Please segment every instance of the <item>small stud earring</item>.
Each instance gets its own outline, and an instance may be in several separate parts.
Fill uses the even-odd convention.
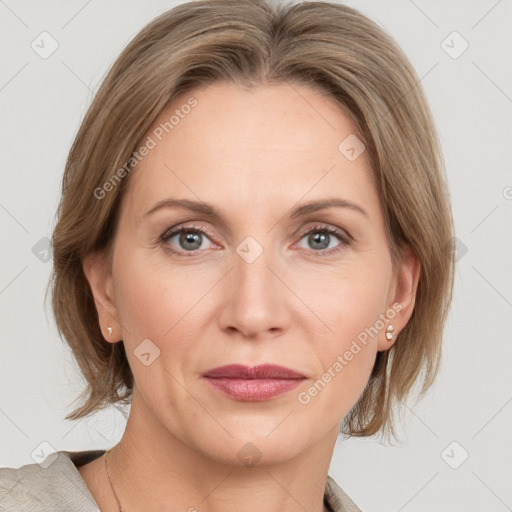
[[[109,334],[109,339],[112,335],[112,327],[108,326],[107,329],[107,330]]]
[[[392,340],[394,333],[394,328],[392,324],[389,324],[386,329],[386,336],[387,340]]]

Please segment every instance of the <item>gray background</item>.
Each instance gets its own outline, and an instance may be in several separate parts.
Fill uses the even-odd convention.
[[[408,403],[400,429],[400,443],[391,447],[374,438],[338,441],[329,472],[364,511],[512,511],[511,439],[512,399],[511,373],[512,281],[511,277],[512,141],[511,1],[370,1],[347,1],[379,23],[398,41],[417,70],[435,117],[445,157],[459,247],[453,307],[446,327],[443,366],[434,388],[420,404]],[[107,68],[130,39],[150,20],[179,1],[0,1],[2,62],[0,80],[0,99],[2,107],[0,220],[2,241],[0,272],[1,355],[0,418],[0,466],[15,467],[34,462],[31,455],[43,442],[58,450],[107,449],[122,436],[127,412],[115,407],[74,423],[64,420],[68,404],[84,385],[66,346],[58,337],[48,306],[45,311],[43,301],[51,263],[45,260],[45,237],[51,236],[65,159],[79,124]],[[45,30],[59,43],[55,53],[44,59],[30,46]],[[470,47],[456,58],[465,43],[451,32],[457,31]]]

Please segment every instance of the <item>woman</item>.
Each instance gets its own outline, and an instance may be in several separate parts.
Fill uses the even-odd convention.
[[[66,418],[76,420],[113,403],[132,403],[124,437],[112,450],[54,453],[38,464],[0,470],[6,510],[180,510],[355,511],[360,510],[327,473],[338,435],[394,434],[392,412],[418,381],[424,394],[437,373],[443,328],[451,300],[454,260],[452,219],[437,137],[428,107],[414,70],[394,41],[374,23],[350,7],[322,2],[277,5],[265,0],[237,2],[215,0],[184,3],[159,16],[136,36],[116,61],[96,95],[69,153],[54,238],[53,307],[59,331],[69,344],[88,384],[81,406]]]

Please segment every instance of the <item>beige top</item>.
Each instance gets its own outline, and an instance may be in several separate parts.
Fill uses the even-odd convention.
[[[0,511],[11,512],[54,512],[58,511],[75,512],[101,512],[77,468],[103,455],[106,450],[89,450],[87,451],[59,451],[47,456],[43,462],[24,465],[18,469],[12,468],[0,468]],[[333,512],[362,512],[336,483],[332,478],[328,476],[324,497],[325,505]]]

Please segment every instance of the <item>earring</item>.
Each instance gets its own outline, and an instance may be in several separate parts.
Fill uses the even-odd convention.
[[[108,325],[107,330],[109,334],[109,339],[112,335],[112,331],[113,333],[112,327],[109,326]]]
[[[392,324],[389,324],[386,329],[386,336],[387,340],[392,340],[392,339],[394,335],[394,328]]]

